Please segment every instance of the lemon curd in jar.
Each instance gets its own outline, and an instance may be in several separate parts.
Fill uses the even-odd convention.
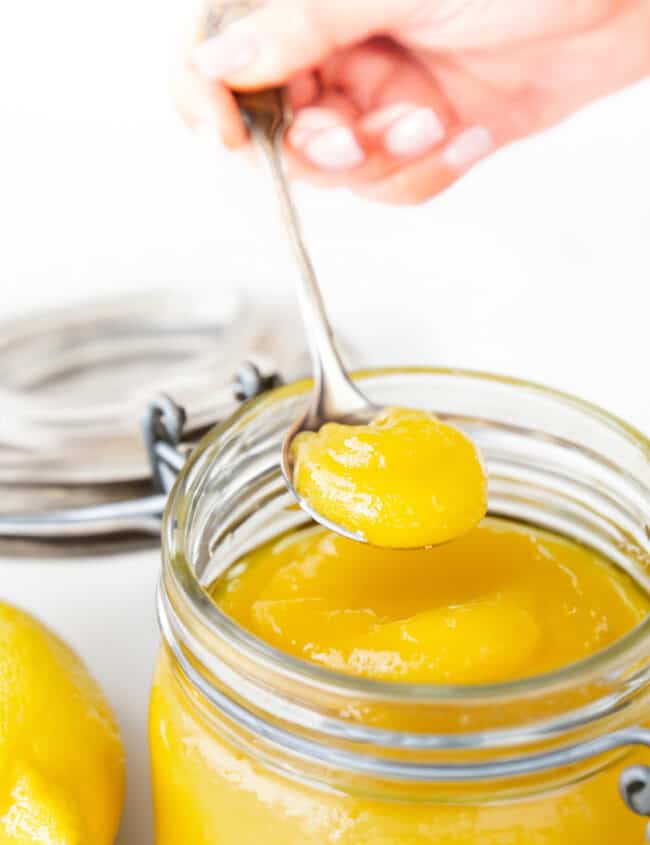
[[[437,684],[472,684],[507,681],[546,672],[589,656],[622,636],[644,618],[649,608],[647,596],[596,554],[568,540],[508,522],[489,519],[461,539],[432,549],[401,551],[366,547],[321,528],[311,528],[268,544],[241,561],[214,592],[215,601],[231,618],[280,650],[330,668],[368,678]]]
[[[379,549],[351,542],[320,528],[311,527],[272,541],[238,561],[211,591],[214,602],[234,621],[279,650],[335,671],[365,678],[405,683],[474,684],[502,682],[547,672],[598,652],[633,628],[648,613],[648,596],[595,552],[553,534],[501,520],[488,519],[463,538],[436,548],[407,551]],[[533,798],[470,802],[383,799],[374,786],[364,791],[313,787],[298,770],[293,778],[258,759],[231,727],[215,726],[187,690],[179,687],[170,657],[163,652],[157,671],[151,707],[151,738],[155,789],[158,845],[327,845],[564,845],[641,845],[644,821],[630,813],[618,798],[614,766],[567,788],[552,789]],[[370,718],[381,726],[383,713],[375,709]]]

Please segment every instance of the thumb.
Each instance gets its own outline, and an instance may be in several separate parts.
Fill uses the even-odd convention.
[[[313,68],[336,50],[391,29],[404,17],[405,0],[376,0],[359,2],[343,0],[269,0],[264,5],[225,27],[223,31],[204,40],[193,49],[192,60],[199,73],[208,79],[223,81],[234,88],[250,89],[285,83],[296,73]]]

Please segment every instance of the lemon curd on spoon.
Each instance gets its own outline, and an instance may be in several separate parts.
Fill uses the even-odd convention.
[[[443,543],[462,535],[475,526],[485,514],[487,505],[487,483],[484,468],[477,448],[464,433],[425,411],[400,408],[387,408],[367,425],[326,424],[317,432],[303,431],[292,442],[293,477],[297,491],[318,514],[353,532],[372,545],[397,548],[425,547]]]

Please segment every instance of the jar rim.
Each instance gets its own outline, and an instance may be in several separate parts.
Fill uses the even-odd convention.
[[[650,615],[614,642],[594,654],[551,671],[510,681],[481,684],[436,684],[408,683],[359,677],[329,669],[283,652],[236,624],[210,599],[181,550],[174,549],[180,535],[178,513],[183,500],[194,491],[205,468],[200,466],[220,436],[247,416],[272,402],[308,393],[312,379],[304,379],[272,390],[247,402],[230,417],[210,431],[198,445],[180,474],[168,500],[163,520],[163,545],[166,562],[166,575],[171,570],[175,585],[209,631],[251,659],[294,679],[336,692],[386,701],[441,703],[478,702],[495,705],[501,700],[531,696],[587,682],[597,676],[609,675],[642,655],[644,645],[650,637]],[[533,392],[556,401],[596,419],[637,447],[650,464],[650,439],[630,424],[594,404],[564,392],[522,379],[467,369],[419,366],[389,366],[356,370],[352,375],[356,379],[403,375],[459,376],[483,383],[489,382]]]

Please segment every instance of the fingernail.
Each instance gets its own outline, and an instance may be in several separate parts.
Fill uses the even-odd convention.
[[[197,45],[192,52],[192,62],[201,75],[209,79],[216,80],[222,79],[247,67],[256,57],[258,52],[256,43],[250,35],[233,31],[229,31],[223,34],[212,37]]]
[[[311,107],[300,110],[297,114],[292,123],[288,133],[288,140],[291,145],[299,148],[305,145],[310,136],[325,129],[340,127],[341,123],[340,116],[335,112],[325,108],[315,107]]]
[[[456,137],[445,149],[443,155],[444,162],[451,168],[458,170],[463,170],[475,163],[495,149],[495,145],[492,136],[488,129],[476,126],[466,130]]]
[[[302,147],[305,155],[312,163],[321,168],[328,170],[341,170],[350,169],[358,166],[364,161],[364,154],[353,133],[350,129],[344,126],[339,126],[320,131],[310,135]]]
[[[397,157],[406,157],[418,155],[438,145],[444,138],[446,134],[445,127],[432,109],[425,107],[411,109],[397,118],[384,134],[384,144],[387,151]]]

